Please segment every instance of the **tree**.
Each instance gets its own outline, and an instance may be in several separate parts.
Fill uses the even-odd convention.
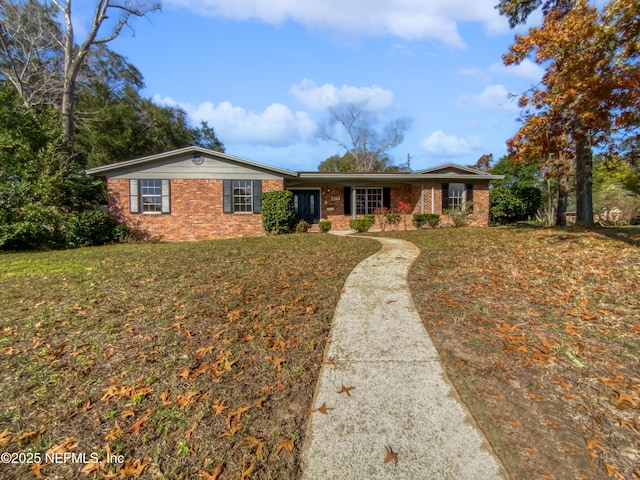
[[[41,4],[34,0],[29,0],[25,3],[0,0],[0,76],[5,78],[19,95],[26,106],[59,105],[62,91],[62,32],[59,25],[55,20],[55,7]]]
[[[328,124],[322,125],[319,136],[324,140],[330,140],[342,147],[354,158],[357,171],[380,171],[388,165],[385,160],[387,152],[401,143],[404,139],[404,134],[409,126],[409,120],[405,118],[397,119],[390,122],[383,127],[382,132],[377,132],[374,128],[375,120],[370,112],[366,111],[362,105],[352,104],[343,104],[336,107],[330,107],[329,112],[330,116]],[[343,139],[345,134],[348,139]]]
[[[506,65],[521,63],[525,58],[531,57],[538,63],[547,65],[541,85],[530,95],[522,95],[520,106],[533,108],[538,113],[526,112],[525,127],[530,123],[555,123],[545,131],[553,130],[570,141],[575,159],[577,222],[589,225],[593,223],[592,192],[592,146],[608,147],[613,151],[618,148],[625,136],[637,129],[640,84],[637,58],[639,53],[638,26],[639,3],[635,0],[614,0],[607,4],[601,12],[587,4],[586,0],[560,0],[543,2],[538,0],[502,0],[497,8],[508,17],[512,26],[524,22],[530,13],[542,5],[544,15],[543,24],[538,28],[532,28],[526,36],[516,35],[516,40],[504,58]]]
[[[318,166],[318,172],[340,173],[355,172],[357,171],[356,160],[354,156],[349,152],[347,152],[341,156],[337,154],[333,155],[322,162]]]
[[[492,174],[504,175],[505,179],[493,181],[490,193],[490,202],[491,206],[490,213],[492,223],[501,224],[513,223],[518,221],[529,220],[535,217],[542,203],[542,193],[539,187],[540,183],[540,168],[534,163],[514,162],[511,156],[503,156],[490,170]]]
[[[494,158],[492,153],[489,154],[483,154],[477,161],[474,165],[470,165],[471,168],[474,168],[488,173],[491,169],[491,164]]]
[[[81,43],[77,43],[72,22],[72,0],[51,0],[52,4],[56,6],[63,16],[65,25],[63,36],[64,64],[61,110],[63,121],[63,135],[68,144],[72,144],[74,136],[74,110],[77,79],[91,49],[96,46],[105,44],[117,38],[126,24],[127,26],[131,16],[142,17],[149,13],[160,9],[160,4],[154,3],[148,5],[144,2],[137,1],[97,0],[91,25],[85,38]],[[104,27],[112,12],[118,14],[118,18],[110,28]],[[108,29],[102,36],[101,34],[104,29]]]

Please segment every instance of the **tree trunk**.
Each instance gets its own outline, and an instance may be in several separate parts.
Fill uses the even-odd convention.
[[[582,118],[578,117],[575,122],[574,131],[574,135],[576,147],[576,224],[580,225],[589,226],[593,225],[592,182],[592,151],[590,141],[590,134]]]
[[[62,103],[61,108],[63,137],[67,145],[72,145],[74,140],[74,105],[75,85],[72,83],[68,85],[66,80],[63,92]]]
[[[566,226],[566,213],[568,192],[567,183],[567,176],[561,176],[558,181],[558,202],[556,214],[556,226]]]

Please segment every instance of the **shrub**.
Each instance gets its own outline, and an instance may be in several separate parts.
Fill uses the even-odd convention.
[[[330,231],[332,225],[331,221],[327,220],[320,220],[319,224],[318,225],[319,231],[322,233],[326,233]]]
[[[296,220],[293,201],[293,192],[286,190],[266,192],[262,194],[262,221],[265,232],[270,233],[288,233],[292,231]]]
[[[435,228],[439,224],[440,220],[440,216],[438,214],[418,213],[414,213],[412,223],[416,229],[424,228],[423,227],[428,224],[431,228]]]
[[[356,232],[361,233],[367,232],[371,228],[375,222],[375,217],[367,216],[363,217],[350,220],[349,224],[350,228],[356,230]]]
[[[389,225],[395,227],[396,231],[398,229],[398,225],[402,220],[403,215],[400,213],[391,210],[387,213],[386,218]]]
[[[300,220],[296,226],[296,232],[299,233],[305,233],[307,232],[309,228],[309,223],[304,220]]]
[[[450,209],[446,211],[447,216],[449,217],[454,227],[463,227],[468,225],[468,219],[472,214],[470,210],[466,210],[459,208],[454,209]]]
[[[37,204],[26,205],[22,210],[20,219],[11,223],[0,225],[0,250],[37,250],[65,248],[64,226],[68,215],[54,207]]]
[[[411,212],[413,210],[412,206],[408,203],[401,201],[400,201],[397,208],[397,212],[402,215],[402,217],[404,225],[404,229],[407,230],[407,217]]]
[[[90,210],[71,215],[65,230],[67,246],[74,247],[96,245],[101,245],[114,241],[117,224],[109,214],[105,212]],[[123,230],[121,226],[119,233]]]
[[[493,224],[507,224],[514,223],[532,218],[540,207],[542,202],[542,195],[540,190],[534,187],[495,187],[490,192],[490,222]]]
[[[385,231],[387,215],[388,213],[388,208],[383,206],[384,207],[379,207],[375,208],[373,212],[374,216],[378,219],[378,222],[382,231]]]
[[[417,229],[421,229],[425,225],[428,223],[426,217],[427,214],[419,213],[414,213],[413,216],[412,221],[412,225]]]
[[[134,232],[124,223],[121,223],[116,225],[113,231],[113,240],[116,242],[123,242],[127,241],[136,236]]]
[[[440,221],[440,215],[436,214],[425,214],[426,216],[427,223],[429,224],[431,228],[436,228]]]

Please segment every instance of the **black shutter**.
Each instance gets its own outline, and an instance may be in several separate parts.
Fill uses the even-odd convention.
[[[447,209],[449,209],[449,194],[448,196],[449,184],[447,183],[442,183],[442,209],[443,211]]]
[[[390,188],[388,187],[384,187],[386,188],[383,188],[382,196],[383,200],[383,207],[386,207],[387,209],[391,209],[391,201]]]
[[[466,192],[466,196],[465,200],[468,204],[466,207],[467,210],[471,212],[473,211],[473,184],[469,183],[470,184],[466,184],[465,188]]]
[[[253,207],[253,214],[261,213],[261,194],[262,196],[261,180],[253,180],[252,183]]]
[[[344,187],[343,193],[344,201],[344,215],[351,215],[351,187]]]
[[[139,185],[138,180],[134,179],[130,179],[130,190],[129,194],[130,206],[130,213],[140,213]]]
[[[233,213],[233,180],[223,180],[223,213],[228,214]]]

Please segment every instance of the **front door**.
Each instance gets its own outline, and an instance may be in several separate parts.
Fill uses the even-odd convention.
[[[293,190],[294,204],[295,213],[298,218],[306,221],[307,223],[312,224],[318,223],[320,219],[320,192],[317,190]]]

